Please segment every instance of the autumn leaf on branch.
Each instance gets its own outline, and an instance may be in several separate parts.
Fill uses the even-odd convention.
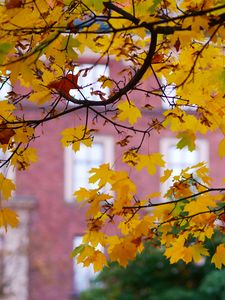
[[[5,4],[7,8],[7,9],[18,8],[22,7],[23,3],[23,0],[6,0],[6,4]]]
[[[62,145],[67,147],[71,145],[73,150],[76,152],[77,150],[78,152],[80,148],[80,144],[83,144],[88,147],[91,147],[92,143],[92,139],[90,133],[92,132],[88,129],[84,127],[86,126],[81,125],[80,126],[73,128],[68,128],[62,131],[62,134],[63,138],[61,139]]]
[[[4,208],[0,209],[0,227],[2,227],[2,225],[5,229],[6,232],[9,226],[14,228],[18,226],[19,223],[18,216],[14,211],[8,208]]]
[[[65,94],[66,96],[70,96],[69,91],[72,89],[78,89],[82,88],[78,86],[78,79],[79,73],[75,75],[72,74],[68,74],[60,79],[52,82],[48,84],[48,88],[56,90],[57,92]]]
[[[7,128],[7,127],[2,129],[2,125],[0,131],[0,144],[5,145],[3,144],[7,145],[9,142],[11,138],[12,137],[14,136],[16,132],[12,129],[11,128]]]
[[[133,102],[123,101],[125,102],[121,102],[117,107],[119,109],[118,118],[118,119],[122,121],[127,120],[132,125],[134,125],[137,121],[138,118],[141,118],[141,113],[139,109],[135,106]]]

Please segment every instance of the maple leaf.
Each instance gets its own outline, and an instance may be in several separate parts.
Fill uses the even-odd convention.
[[[12,180],[5,177],[4,176],[1,172],[0,174],[0,191],[3,197],[3,199],[7,200],[11,197],[12,193],[15,189],[15,185],[12,181]]]
[[[67,128],[61,132],[62,136],[63,136],[61,140],[62,145],[67,147],[71,145],[73,150],[76,152],[80,150],[80,145],[81,143],[88,147],[91,147],[92,143],[92,139],[90,135],[90,130],[85,127],[84,125],[81,125],[74,128]]]
[[[183,132],[178,133],[176,137],[182,139],[177,143],[176,147],[179,149],[182,149],[187,146],[190,152],[191,151],[195,150],[195,135],[192,131],[188,130]]]
[[[67,74],[64,78],[63,76],[61,79],[51,82],[46,86],[51,89],[55,89],[57,92],[65,94],[66,96],[70,96],[69,93],[70,90],[73,89],[79,89],[82,87],[79,87],[78,83],[78,79],[79,73],[75,75],[71,74]]]
[[[86,211],[87,216],[96,217],[98,215],[100,208],[100,203],[108,200],[112,198],[113,197],[107,194],[101,193],[103,194],[99,194],[95,193],[97,194],[93,197],[88,199],[89,206],[87,212]]]
[[[78,256],[77,258],[77,262],[79,263],[83,263],[84,266],[88,266],[91,264],[93,264],[94,271],[97,272],[101,270],[104,266],[107,266],[107,261],[105,255],[99,250],[87,244],[81,244],[81,245],[75,248],[72,253],[72,256]]]
[[[41,105],[45,103],[51,99],[51,94],[49,90],[44,90],[37,92],[33,93],[29,96],[28,100],[35,103],[39,105]]]
[[[213,256],[211,262],[215,264],[216,268],[221,269],[222,265],[225,265],[225,245],[223,244],[221,244],[217,246],[216,251]]]
[[[217,205],[217,199],[211,195],[201,195],[196,199],[185,205],[184,211],[186,211],[191,215],[197,214],[201,212],[202,211],[210,211],[210,207],[216,207]]]
[[[218,149],[218,153],[221,159],[222,158],[225,156],[225,138],[224,138],[220,141]]]
[[[22,148],[22,146],[18,152],[12,157],[11,162],[12,165],[17,167],[19,171],[20,170],[25,170],[29,167],[31,163],[33,163],[37,162],[38,159],[37,154],[37,149],[35,148],[29,147],[31,148]]]
[[[7,55],[11,49],[12,49],[13,45],[9,43],[3,42],[4,43],[0,43],[0,64],[2,64],[7,56]]]
[[[86,245],[84,244],[82,244],[78,246],[73,249],[73,251],[72,251],[70,256],[72,257],[72,258],[76,256],[83,251]]]
[[[17,227],[19,223],[18,217],[16,213],[10,209],[8,208],[4,208],[0,209],[0,227],[3,226],[7,232],[8,226],[14,227]]]
[[[160,182],[163,183],[169,179],[172,174],[173,170],[166,169],[165,171],[164,169],[164,172],[163,176],[160,177]]]
[[[164,253],[165,256],[170,259],[170,263],[172,264],[177,262],[178,261],[183,258],[184,252],[184,246],[185,238],[182,236],[180,236],[172,242],[172,246],[167,248],[166,249]]]
[[[118,261],[120,265],[126,267],[129,261],[135,258],[137,249],[137,246],[128,239],[121,239],[123,238],[119,239],[119,242],[114,245],[111,246],[108,252],[109,252],[109,256],[112,261]]]
[[[162,158],[162,154],[158,153],[151,153],[153,154],[145,155],[139,155],[139,157],[137,165],[135,166],[138,171],[139,171],[146,167],[148,172],[150,175],[154,175],[156,172],[156,166],[164,167],[165,163],[163,159]]]
[[[3,144],[8,144],[10,139],[10,138],[14,136],[16,132],[13,129],[9,128],[5,127],[7,128],[0,129],[0,144],[5,145]]]
[[[94,175],[89,177],[89,183],[96,183],[98,180],[98,183],[99,187],[104,186],[105,186],[106,183],[110,183],[111,181],[111,176],[113,175],[113,171],[110,168],[108,162],[107,164],[103,164],[101,165],[97,168],[93,168],[88,172]]]
[[[22,7],[23,3],[23,0],[6,0],[6,4],[5,5],[7,9],[18,8]]]
[[[140,117],[142,116],[140,110],[135,106],[133,102],[129,101],[130,102],[126,101],[119,103],[117,107],[119,110],[118,116],[117,116],[119,120],[124,121],[124,120],[128,120],[128,122],[132,125],[134,125],[137,121],[138,118],[142,118]]]
[[[201,260],[203,256],[209,256],[209,252],[208,251],[201,243],[196,243],[198,244],[194,244],[188,247],[184,247],[183,252],[183,260],[187,263],[192,261],[192,260],[196,263],[197,263]]]

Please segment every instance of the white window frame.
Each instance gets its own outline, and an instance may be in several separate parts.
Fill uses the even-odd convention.
[[[199,162],[203,161],[206,162],[207,166],[209,166],[209,144],[207,140],[201,139],[196,139],[196,143],[195,141],[197,151],[199,152]],[[165,161],[167,162],[165,163],[169,163],[169,154],[168,149],[171,147],[176,145],[178,141],[179,140],[175,138],[165,137],[160,140],[160,153],[162,153]],[[167,191],[169,187],[166,181],[165,183],[160,185],[160,189],[163,196]],[[161,177],[164,173],[165,168],[166,169],[170,169],[169,165],[168,167],[164,168],[160,168],[160,175]]]
[[[65,202],[70,203],[74,203],[74,199],[73,194],[74,193],[73,186],[72,177],[73,179],[73,167],[74,151],[72,150],[72,146],[70,146],[65,148],[64,153],[64,196]],[[94,137],[94,139],[93,143],[101,143],[103,144],[104,152],[103,163],[109,163],[112,167],[114,160],[114,140],[112,136],[102,135],[98,135]]]

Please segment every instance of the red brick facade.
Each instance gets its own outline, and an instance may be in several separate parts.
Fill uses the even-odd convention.
[[[16,177],[17,187],[16,195],[20,197],[25,197],[32,196],[36,202],[35,206],[30,212],[29,237],[29,285],[28,292],[29,296],[27,300],[70,300],[74,292],[73,281],[73,264],[69,255],[72,249],[74,235],[80,235],[84,232],[85,224],[85,217],[84,212],[80,209],[76,203],[66,203],[64,199],[64,150],[60,142],[61,136],[61,131],[65,128],[75,126],[79,121],[76,111],[57,120],[46,122],[36,135],[41,135],[35,142],[35,146],[38,150],[39,157],[39,161],[31,166],[29,170],[25,172],[18,172]],[[220,135],[214,133],[207,136],[209,147],[209,154],[210,174],[215,179],[214,186],[219,186],[224,175],[222,174],[221,161],[217,155],[217,146]],[[134,178],[139,188],[140,194],[147,194],[160,188],[159,181],[159,170],[156,176],[137,176]],[[116,169],[125,168],[120,161],[121,147],[115,144],[120,138],[114,128],[110,125],[103,126],[100,120],[97,126],[103,129],[101,133],[112,136],[115,142],[114,146],[115,166]],[[170,132],[162,131],[160,134],[153,132],[150,137],[143,145],[143,152],[155,152],[159,151],[160,139],[171,136]],[[143,112],[143,118],[150,121],[158,116],[162,112],[160,100],[156,99],[151,102],[152,105],[158,106],[158,113]],[[132,140],[133,145],[140,143],[140,137],[137,133]],[[30,118],[36,114],[31,108],[29,112]],[[206,139],[205,135],[199,138]],[[139,125],[141,127],[142,120]],[[134,173],[130,175],[134,177]]]

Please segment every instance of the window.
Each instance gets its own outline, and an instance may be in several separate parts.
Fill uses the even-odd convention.
[[[96,273],[95,273],[92,265],[85,267],[81,264],[79,264],[76,262],[76,258],[74,259],[73,272],[74,276],[73,281],[73,286],[76,293],[76,294],[80,294],[83,291],[89,288],[91,284],[91,281],[97,276],[98,272]],[[82,243],[82,236],[77,236],[74,238],[73,245],[74,248],[78,246]],[[97,249],[101,251],[103,251],[103,247],[102,246],[98,246]]]
[[[96,167],[104,163],[113,163],[113,138],[109,136],[96,136],[92,145],[92,147],[87,147],[82,144],[79,151],[75,153],[72,149],[72,147],[67,147],[65,150],[65,168],[64,172],[65,178],[65,201],[69,202],[73,202],[73,195],[74,191],[79,189],[80,187],[93,188],[96,186],[92,184],[89,184],[88,179],[90,175],[88,172],[91,168]]]
[[[13,180],[15,183],[15,171],[13,167],[14,166],[12,166],[8,164],[4,165],[4,166],[0,168],[0,171],[3,175],[9,179]],[[0,150],[0,164],[1,166],[4,162],[5,161],[9,158],[10,154],[11,153],[6,151],[5,154],[1,148]]]
[[[167,164],[166,168],[168,169],[172,169],[173,171],[172,175],[174,176],[179,174],[181,170],[189,166],[195,165],[199,162],[203,161],[208,162],[208,145],[207,141],[203,140],[197,140],[196,143],[196,148],[194,151],[190,152],[187,147],[186,147],[182,149],[177,149],[176,147],[177,139],[173,138],[165,138],[161,140],[160,145],[160,150],[163,155],[164,155],[164,159],[166,160]],[[172,183],[172,179],[170,179],[165,182],[161,187],[163,194],[168,190]],[[162,176],[164,170],[162,168],[161,172],[162,170]]]
[[[8,299],[13,300],[24,299],[28,299],[28,273],[29,269],[28,242],[29,244],[28,236],[29,212],[25,209],[20,209],[16,212],[19,214],[21,222],[17,228],[8,228],[6,235],[4,229],[0,229],[0,266],[1,268],[0,273],[0,277],[1,299]]]
[[[102,64],[95,65],[89,64],[84,64],[79,66],[79,70],[77,68],[75,71],[76,74],[80,70],[80,75],[78,78],[78,85],[83,88],[79,89],[81,90],[74,89],[70,90],[70,95],[79,100],[91,100],[98,101],[102,100],[102,97],[106,99],[109,95],[109,88],[103,88],[102,86],[102,82],[98,82],[98,79],[102,76],[110,77],[109,76],[109,69],[106,65]]]
[[[8,99],[7,98],[8,94],[12,89],[9,79],[8,79],[5,77],[0,75],[0,101]]]

